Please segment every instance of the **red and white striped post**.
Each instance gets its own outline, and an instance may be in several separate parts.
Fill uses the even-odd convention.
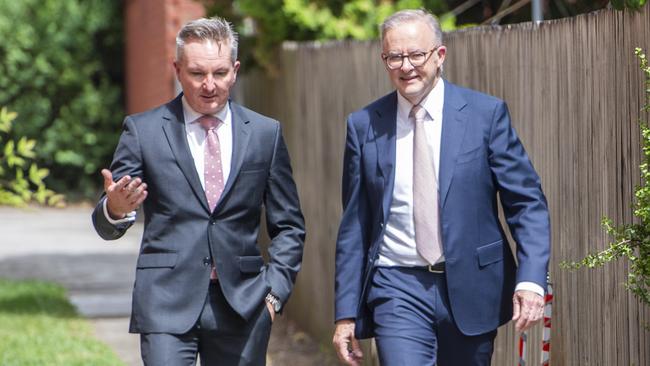
[[[542,366],[550,366],[550,350],[551,328],[552,302],[553,304],[553,293],[551,284],[549,282],[548,287],[548,291],[545,297],[544,317],[543,322],[544,320],[542,343],[541,362]]]
[[[523,332],[520,334],[519,343],[519,348],[518,346],[519,352],[519,361],[518,365],[521,366],[525,366],[526,362],[525,360],[526,356],[526,354],[527,332]]]

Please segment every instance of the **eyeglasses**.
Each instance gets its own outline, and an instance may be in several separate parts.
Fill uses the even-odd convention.
[[[407,58],[413,67],[419,67],[426,63],[431,56],[440,46],[440,45],[428,51],[416,51],[406,54],[390,54],[388,55],[382,54],[382,58],[386,64],[389,69],[393,70],[401,68],[403,65],[404,59]]]

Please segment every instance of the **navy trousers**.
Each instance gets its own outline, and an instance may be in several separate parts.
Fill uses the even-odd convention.
[[[400,267],[378,267],[373,276],[372,285],[368,294],[368,305],[373,313],[377,345],[381,366],[479,366],[490,365],[496,331],[476,336],[465,336],[456,326],[450,308],[445,279],[445,274],[431,273],[423,269]]]
[[[260,306],[257,316],[247,322],[232,309],[225,299],[219,285],[213,282],[210,287],[204,308],[195,326],[187,333],[178,335],[174,334],[159,333],[141,334],[141,355],[145,366],[195,366],[198,354],[202,366],[258,366],[265,365],[267,348],[271,329],[271,316],[264,301]]]

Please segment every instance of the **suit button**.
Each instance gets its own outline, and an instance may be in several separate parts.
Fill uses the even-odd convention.
[[[210,225],[215,225],[216,223],[216,221],[214,220],[210,220]]]
[[[203,257],[203,265],[206,266],[210,265],[211,263],[211,261],[209,257],[205,257],[204,259]]]

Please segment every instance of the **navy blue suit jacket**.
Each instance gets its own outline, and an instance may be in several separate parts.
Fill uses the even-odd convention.
[[[516,282],[532,281],[545,289],[550,249],[550,226],[547,203],[541,188],[540,180],[512,126],[506,104],[502,100],[445,82],[439,177],[440,226],[446,265],[446,277],[452,314],[460,330],[468,336],[492,331],[512,317],[512,298]],[[390,208],[395,177],[397,93],[393,92],[350,115],[347,122],[347,136],[344,160],[342,194],[344,210],[337,239],[336,262],[336,300],[335,319],[356,318],[356,338],[373,337],[372,318],[365,300]],[[506,220],[516,244],[517,266],[499,220],[498,201],[502,204]]]
[[[278,122],[231,102],[233,143],[231,171],[223,192],[214,210],[210,211],[187,141],[180,94],[173,101],[144,113],[128,116],[110,168],[116,181],[124,176],[139,177],[147,183],[148,195],[142,206],[144,213],[144,231],[136,270],[130,332],[184,334],[196,323],[205,303],[210,281],[211,257],[215,262],[220,286],[227,301],[242,318],[250,319],[260,308],[270,290],[284,303],[288,299],[301,264],[305,231],[296,188],[292,176],[288,152]],[[105,219],[100,201],[92,215],[95,229],[102,238],[112,240],[122,236],[131,224],[112,225]],[[266,227],[271,240],[268,263],[264,260],[257,240],[261,222],[262,206],[266,215]]]

